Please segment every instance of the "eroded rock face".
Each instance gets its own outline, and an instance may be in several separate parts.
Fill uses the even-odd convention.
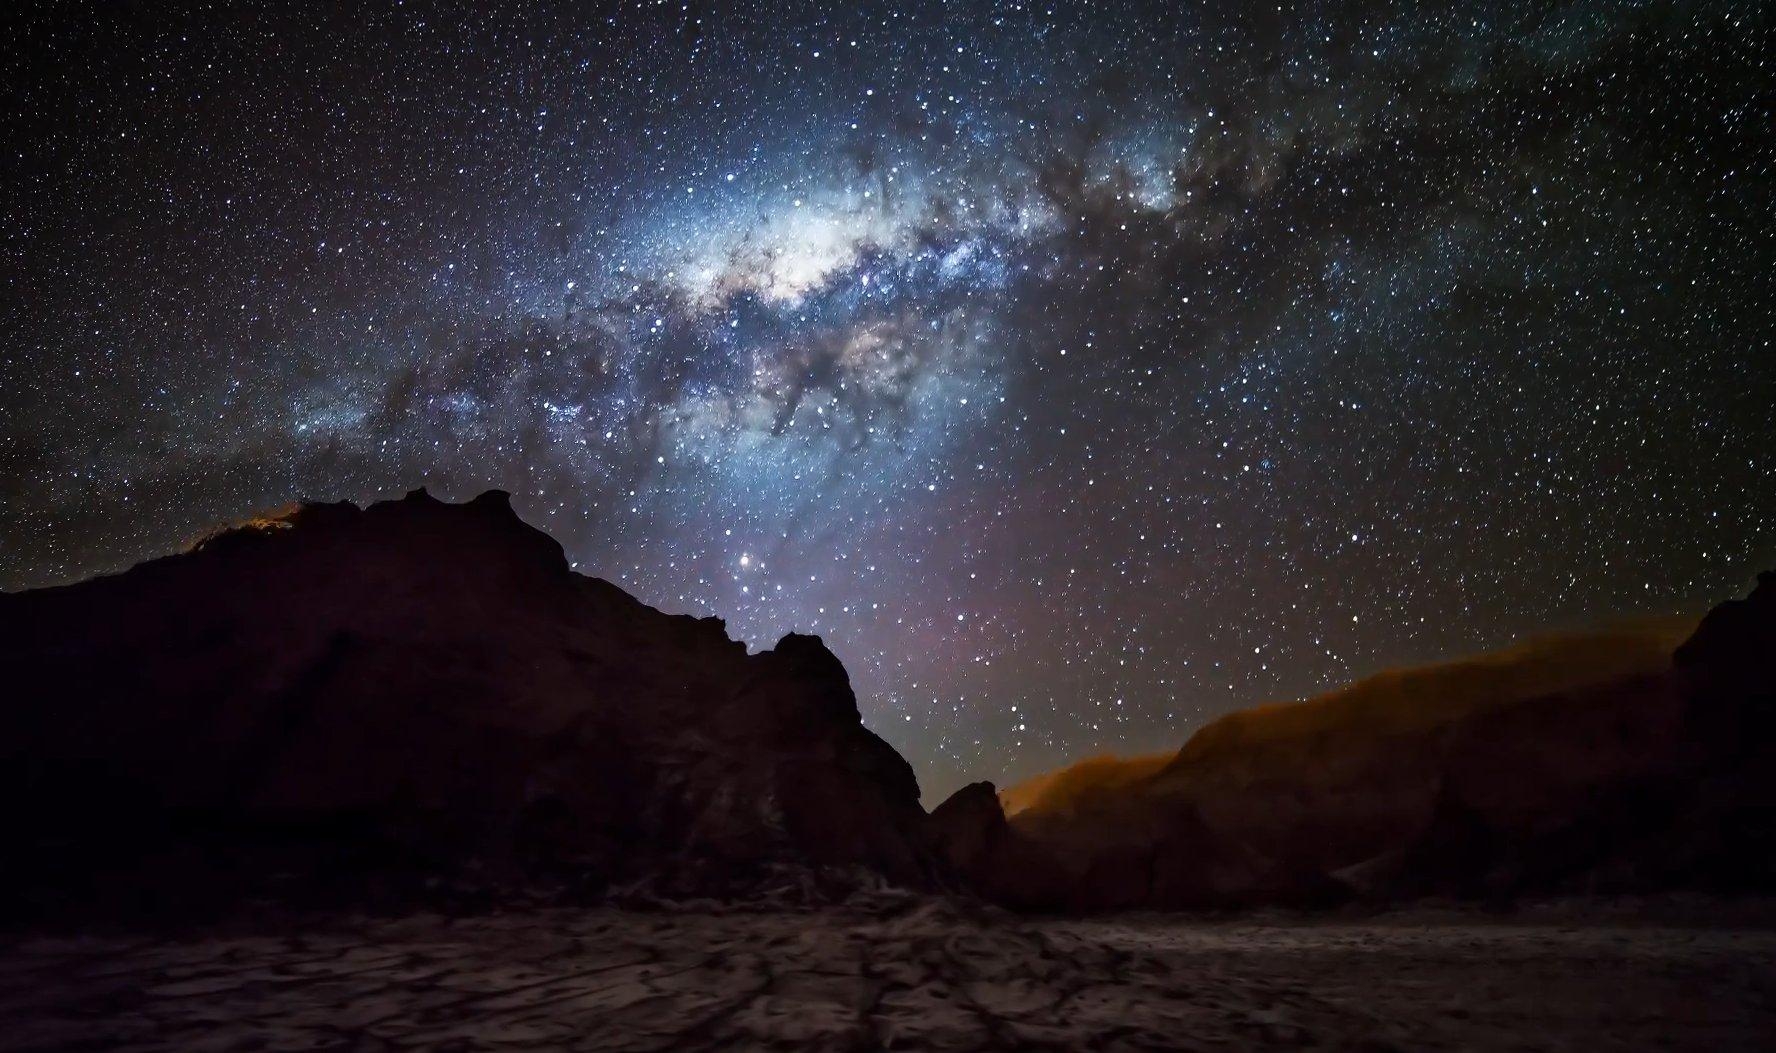
[[[959,879],[966,890],[1005,907],[1022,910],[1051,910],[1064,903],[1067,890],[1066,873],[1052,853],[1009,825],[993,783],[982,781],[961,788],[933,810],[925,824],[929,844],[946,866],[948,876]]]
[[[929,878],[916,780],[905,760],[862,725],[844,668],[816,637],[789,635],[771,651],[749,656],[717,620],[663,615],[606,582],[573,574],[556,542],[518,520],[502,493],[451,506],[419,492],[386,504],[304,506],[283,519],[226,532],[188,552],[75,586],[0,596],[0,771],[8,823],[39,879],[57,867],[103,869],[135,848],[186,845],[193,854],[262,848],[277,865],[317,865],[309,853],[324,846],[321,870],[404,858],[423,868],[443,859],[517,871],[550,869],[614,881],[668,871],[697,885],[717,884],[782,860],[863,867],[913,885]]]
[[[1665,643],[1611,676],[1589,678],[1562,653],[1458,663],[1459,681],[1405,673],[1313,702],[1237,713],[1202,730],[1172,759],[1052,784],[1047,801],[1007,815],[991,783],[969,785],[926,817],[911,767],[862,724],[844,668],[817,638],[793,635],[752,656],[714,620],[664,615],[605,582],[573,574],[556,543],[520,522],[500,493],[449,506],[421,493],[367,508],[319,504],[217,535],[188,552],[105,579],[0,598],[0,794],[8,847],[0,856],[0,891],[49,890],[77,909],[122,895],[216,898],[398,873],[495,885],[549,879],[643,898],[828,888],[794,874],[812,864],[918,887],[966,887],[1002,905],[1029,910],[1181,909],[1450,892],[1491,897],[1526,891],[1776,887],[1776,576],[1709,616],[1669,662]],[[14,894],[5,903],[28,912],[37,901]]]
[[[1170,909],[1278,903],[1321,904],[1355,896],[1388,899],[1435,893],[1498,898],[1525,892],[1635,891],[1680,888],[1772,890],[1776,883],[1776,577],[1764,574],[1753,597],[1717,608],[1669,660],[1616,662],[1628,671],[1590,681],[1562,660],[1573,653],[1595,660],[1620,643],[1593,638],[1378,679],[1315,701],[1236,713],[1205,728],[1156,773],[1144,758],[1125,771],[1049,780],[1059,791],[1015,814],[990,838],[974,840],[953,862],[989,895],[1012,877],[1034,894],[1017,905],[1059,910]]]

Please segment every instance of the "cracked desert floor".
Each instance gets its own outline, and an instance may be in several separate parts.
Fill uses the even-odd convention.
[[[1038,922],[931,900],[883,908],[768,913],[541,909],[453,919],[430,915],[176,936],[9,937],[0,948],[0,1047],[7,1050],[586,1049],[1232,1049],[1262,1047],[1364,1049],[1755,1049],[1776,1043],[1776,928],[1653,919],[1629,909],[1586,918],[1565,910],[1496,915],[1423,909],[1371,917],[1186,919],[1147,916]]]

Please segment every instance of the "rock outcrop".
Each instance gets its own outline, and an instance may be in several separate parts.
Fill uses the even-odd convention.
[[[366,872],[472,867],[489,876],[551,874],[600,886],[664,876],[684,891],[716,891],[783,863],[865,868],[915,887],[931,878],[915,776],[905,760],[862,725],[844,667],[816,637],[791,635],[759,655],[727,637],[720,620],[663,615],[609,583],[572,573],[556,542],[521,522],[499,492],[456,506],[419,493],[373,506],[312,505],[216,535],[186,552],[80,585],[0,596],[0,796],[12,847],[0,872],[15,885],[66,890],[150,856],[179,875],[172,882],[206,890],[268,872],[294,873],[298,882]]]
[[[1535,892],[1776,889],[1776,704],[1776,576],[1764,575],[1752,597],[1719,607],[1669,659],[1654,634],[1600,634],[1537,645],[1499,656],[1391,674],[1312,701],[1239,712],[1203,728],[1163,767],[1144,757],[1118,769],[1102,760],[1012,796],[1022,808],[1009,817],[973,798],[965,813],[976,832],[944,841],[971,847],[952,859],[977,887],[992,892],[1015,879],[1021,907],[1054,910],[1207,908],[1265,903],[1322,904],[1352,897],[1395,899],[1433,893],[1492,898]]]
[[[663,615],[609,583],[573,573],[555,541],[520,522],[502,493],[451,506],[419,492],[381,505],[305,505],[216,534],[184,552],[105,579],[0,597],[0,903],[28,914],[55,900],[76,912],[179,895],[205,903],[261,895],[359,895],[364,887],[577,888],[644,898],[763,892],[769,901],[842,895],[851,874],[917,888],[968,888],[997,903],[1025,910],[1176,909],[1448,894],[1497,898],[1528,891],[1776,888],[1776,575],[1709,615],[1681,646],[1660,633],[1583,637],[1431,669],[1388,674],[1309,702],[1235,713],[1202,729],[1175,757],[1093,761],[1010,796],[977,782],[925,816],[911,767],[862,724],[845,669],[817,637],[793,635],[753,655],[715,620]]]

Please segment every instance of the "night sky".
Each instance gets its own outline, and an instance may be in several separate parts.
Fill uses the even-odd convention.
[[[6,26],[0,193],[0,589],[68,582],[180,548],[215,524],[298,499],[375,499],[422,485],[457,500],[498,486],[578,564],[666,610],[718,615],[755,647],[794,629],[821,634],[850,668],[865,718],[913,761],[932,803],[966,777],[1012,781],[1085,754],[1173,749],[1206,720],[1236,707],[1318,691],[1388,666],[1483,650],[1538,631],[1646,614],[1699,613],[1776,564],[1776,207],[1772,207],[1775,20],[1764,4],[812,4],[545,5],[60,4]]]

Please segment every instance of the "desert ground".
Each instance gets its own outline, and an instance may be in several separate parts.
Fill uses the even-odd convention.
[[[6,1050],[591,1049],[1219,1049],[1260,1047],[1363,1049],[1768,1049],[1776,1032],[1776,929],[1770,911],[1621,904],[1530,908],[1502,914],[1426,907],[1369,916],[1244,915],[1221,918],[1129,916],[1087,920],[1030,920],[950,900],[893,899],[812,910],[747,911],[707,904],[655,910],[535,908],[453,918],[435,914],[221,927],[202,935],[10,936],[0,948],[0,1047]]]

